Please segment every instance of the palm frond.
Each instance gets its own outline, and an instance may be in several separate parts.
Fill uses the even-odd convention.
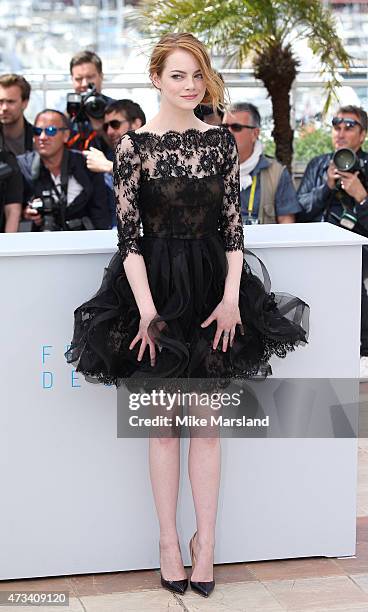
[[[278,44],[286,46],[291,40],[306,39],[313,53],[320,59],[322,76],[329,75],[328,88],[334,83],[340,66],[349,69],[350,59],[337,35],[336,25],[330,11],[324,8],[320,0],[229,0],[225,3],[221,0],[160,0],[142,1],[139,11],[141,28],[145,34],[157,38],[167,32],[190,31],[197,35],[211,48],[215,48],[227,56],[236,57],[238,67],[253,53],[262,53],[262,49]]]
[[[321,0],[162,0],[142,0],[136,18],[136,24],[146,37],[156,40],[167,32],[191,32],[197,36],[211,49],[227,58],[227,62],[242,67],[246,61],[251,60],[257,77],[262,79],[271,97],[274,111],[276,142],[276,146],[286,163],[290,166],[292,151],[292,131],[290,125],[290,115],[289,92],[300,62],[293,52],[293,46],[296,41],[305,40],[321,64],[320,75],[326,83],[326,103],[324,108],[325,112],[339,83],[339,69],[349,70],[352,61],[338,36],[335,22],[330,11],[323,6]],[[283,142],[283,132],[287,133],[285,137],[291,142]]]

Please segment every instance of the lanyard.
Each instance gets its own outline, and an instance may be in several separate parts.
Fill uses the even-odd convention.
[[[257,175],[253,175],[252,182],[250,194],[248,206],[248,217],[252,216],[253,209],[254,205],[255,194],[257,182]]]
[[[79,132],[70,138],[67,143],[67,147],[70,149],[75,144],[79,141],[79,150],[83,150],[84,151],[88,150],[89,147],[92,140],[96,137],[97,133],[94,129],[88,136],[82,136],[80,132]]]

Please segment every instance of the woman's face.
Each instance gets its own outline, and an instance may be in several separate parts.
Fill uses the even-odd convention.
[[[160,76],[156,74],[152,76],[152,80],[155,86],[161,90],[161,100],[183,110],[193,110],[200,103],[204,96],[206,89],[204,78],[197,60],[190,52],[182,49],[178,49],[170,53],[166,59],[163,71]]]

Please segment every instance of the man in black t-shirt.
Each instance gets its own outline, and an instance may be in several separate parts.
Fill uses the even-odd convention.
[[[15,157],[9,152],[0,150],[0,232],[17,232],[22,210],[22,201],[23,183],[21,174]]]

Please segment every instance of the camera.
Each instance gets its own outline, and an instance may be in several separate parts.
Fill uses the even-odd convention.
[[[41,226],[41,231],[84,230],[91,230],[95,229],[93,224],[90,218],[86,216],[79,218],[65,220],[65,215],[66,199],[64,195],[58,196],[50,190],[43,190],[40,198],[33,199],[29,204],[30,207],[36,210],[44,218]]]
[[[332,160],[337,169],[342,172],[347,172],[354,173],[358,171],[360,173],[359,178],[362,182],[366,181],[366,171],[364,161],[360,159],[352,149],[346,148],[341,148],[336,151],[333,155]],[[336,188],[341,189],[341,180],[339,179],[336,183]]]
[[[102,94],[98,93],[94,84],[90,83],[88,86],[88,91],[82,94],[72,93],[67,94],[67,112],[72,121],[81,122],[86,121],[90,118],[99,119],[103,118],[107,104]]]
[[[367,167],[364,161],[358,157],[352,149],[346,148],[339,149],[333,154],[332,161],[339,171],[352,173],[359,172],[359,179],[363,186],[367,189],[368,185]],[[342,188],[341,179],[336,180],[337,198],[340,202],[343,208],[343,214],[338,220],[340,225],[345,228],[351,230],[354,228],[357,222],[357,217],[355,211],[355,204],[353,200]],[[330,213],[335,217],[337,215]]]
[[[53,194],[51,190],[43,190],[40,198],[33,199],[29,204],[29,206],[37,211],[43,218],[41,229],[41,231],[55,231],[60,230],[59,212],[60,206],[59,200],[55,194]]]

